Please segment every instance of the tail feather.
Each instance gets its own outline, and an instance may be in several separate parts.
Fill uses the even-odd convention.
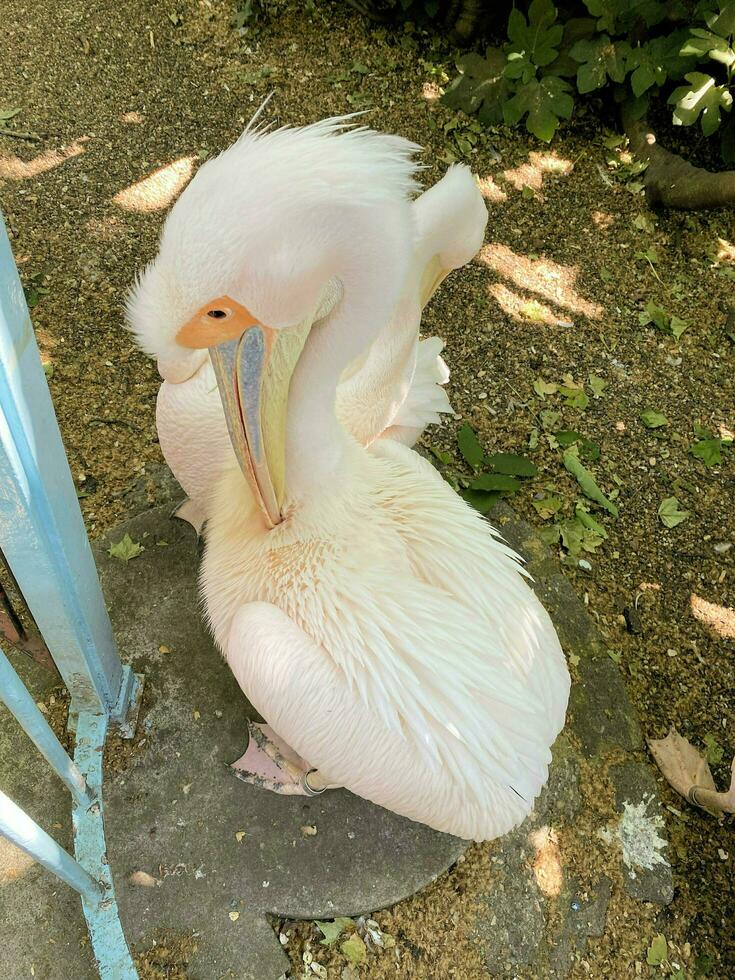
[[[441,354],[445,343],[438,337],[431,337],[420,341],[418,345],[416,366],[413,381],[407,396],[392,422],[392,427],[423,430],[428,424],[441,422],[441,414],[453,414],[453,410],[443,386],[449,381],[449,370]]]

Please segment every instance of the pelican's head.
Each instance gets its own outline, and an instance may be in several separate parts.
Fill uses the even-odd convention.
[[[415,145],[400,138],[351,127],[343,117],[299,129],[245,132],[238,142],[201,168],[170,212],[163,228],[158,255],[140,275],[127,303],[128,323],[142,349],[156,358],[164,380],[182,383],[195,373],[210,353],[235,450],[269,524],[278,524],[283,493],[285,425],[289,380],[314,320],[336,303],[340,292],[339,274],[349,256],[354,264],[382,262],[389,279],[376,294],[375,303],[390,312],[403,274],[392,252],[406,254],[406,221],[390,222],[391,206],[401,212],[415,188]],[[383,241],[378,233],[361,239],[352,214],[385,214]],[[400,247],[391,245],[390,237],[401,238]]]

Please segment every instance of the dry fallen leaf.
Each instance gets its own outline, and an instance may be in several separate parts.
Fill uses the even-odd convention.
[[[240,915],[239,911],[231,911],[228,913],[231,921],[235,922],[239,919]]]
[[[239,831],[234,834],[238,843],[240,843],[246,835],[246,831]]]
[[[140,870],[131,874],[129,880],[132,885],[147,887],[153,887],[158,884],[158,880],[147,872]]]
[[[317,833],[317,827],[313,825],[305,825],[301,827],[301,832],[304,837],[315,836]]]
[[[665,739],[649,740],[649,747],[656,763],[666,779],[676,792],[693,804],[714,815],[726,812],[730,813],[735,812],[735,758],[733,762],[731,783],[728,792],[718,792],[707,761],[689,741],[678,733],[673,726]]]

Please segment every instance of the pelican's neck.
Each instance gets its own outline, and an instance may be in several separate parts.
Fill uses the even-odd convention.
[[[352,441],[337,420],[335,409],[337,387],[344,369],[373,342],[380,332],[381,324],[370,307],[369,300],[358,293],[359,285],[343,280],[344,291],[342,300],[329,316],[313,327],[291,379],[286,440],[286,485],[290,499],[300,499],[335,474]]]

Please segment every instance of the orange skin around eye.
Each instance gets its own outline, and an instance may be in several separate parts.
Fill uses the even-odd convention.
[[[242,335],[245,330],[260,323],[246,308],[230,297],[224,296],[210,301],[198,310],[180,329],[176,335],[176,342],[182,346],[193,349],[206,349]],[[208,315],[212,311],[224,311],[225,316],[215,317]]]

